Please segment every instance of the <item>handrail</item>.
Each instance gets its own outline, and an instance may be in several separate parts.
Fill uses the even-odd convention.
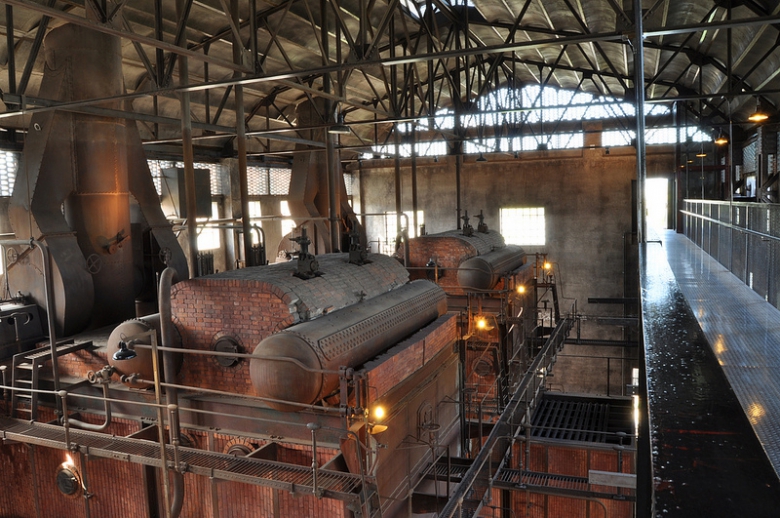
[[[59,391],[59,372],[56,340],[55,319],[55,311],[52,280],[51,258],[48,247],[44,244],[37,240],[31,238],[28,240],[0,240],[0,249],[5,257],[5,246],[23,246],[36,247],[41,251],[42,260],[44,287],[44,293],[46,308],[49,339],[51,354],[53,382],[55,394]],[[62,415],[62,409],[59,400],[56,400],[57,409],[56,411],[57,415]],[[2,261],[3,265],[3,274],[7,278],[7,266],[6,261]]]
[[[568,317],[559,321],[543,348],[537,355],[523,377],[509,402],[496,423],[474,461],[456,488],[442,511],[438,516],[442,518],[453,518],[459,516],[466,496],[476,483],[483,468],[488,461],[492,461],[493,448],[501,438],[509,437],[507,429],[511,432],[514,421],[523,417],[530,408],[528,390],[532,387],[534,392],[540,387],[533,382],[537,379],[540,370],[546,370],[552,363],[559,349],[563,344],[573,325],[573,320]],[[485,499],[490,497],[489,489],[481,498],[480,506],[485,503]],[[506,452],[501,452],[503,458],[497,467],[501,468],[505,459]],[[491,486],[498,470],[494,473],[489,473]],[[524,401],[526,406],[520,407]],[[517,431],[510,435],[515,436]],[[516,415],[519,410],[520,414]]]
[[[710,217],[684,210],[680,210],[681,213],[693,217],[721,225],[725,227],[745,233],[755,235],[762,238],[780,242],[780,237],[754,230],[718,220]]]

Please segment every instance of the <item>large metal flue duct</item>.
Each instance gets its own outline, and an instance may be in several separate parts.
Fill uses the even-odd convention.
[[[32,237],[48,244],[53,260],[57,333],[69,335],[90,326],[95,327],[134,317],[134,300],[139,288],[137,278],[143,278],[143,258],[134,257],[132,242],[131,223],[140,223],[140,228],[150,230],[160,248],[165,249],[171,265],[179,271],[181,279],[188,277],[185,258],[160,208],[135,122],[95,115],[58,111],[35,114],[32,118],[9,212],[12,226],[18,238]],[[81,27],[66,25],[50,31],[45,40],[45,67],[39,97],[64,102],[111,97],[124,93],[120,39]],[[43,290],[36,258],[20,249],[19,258],[9,266],[9,282],[13,293],[29,294],[43,306]],[[131,221],[131,203],[138,203],[140,221]],[[123,107],[118,101],[105,103],[103,107],[118,109]]]

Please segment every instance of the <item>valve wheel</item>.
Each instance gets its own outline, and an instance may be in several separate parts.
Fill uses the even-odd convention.
[[[165,247],[160,249],[158,256],[160,261],[167,266],[168,266],[172,258],[172,252],[170,248]]]
[[[102,267],[102,261],[101,257],[96,254],[92,254],[86,258],[86,268],[90,274],[95,275],[101,271]]]

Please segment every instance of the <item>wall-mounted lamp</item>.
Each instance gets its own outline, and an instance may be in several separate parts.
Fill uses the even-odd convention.
[[[75,496],[82,490],[81,482],[70,455],[67,455],[67,460],[60,465],[56,472],[55,479],[57,486],[61,493],[67,496]]]
[[[125,360],[129,360],[134,358],[138,355],[135,350],[129,348],[127,342],[120,340],[118,344],[119,348],[113,355],[113,359],[118,361]]]
[[[381,433],[387,430],[388,426],[381,424],[377,424],[386,417],[386,413],[385,409],[381,406],[377,405],[372,409],[368,411],[368,429],[369,433],[373,435]]]
[[[478,315],[474,317],[474,325],[478,331],[491,331],[495,327],[489,324],[488,318],[482,315]]]
[[[751,114],[748,118],[749,121],[754,122],[761,122],[767,120],[769,117],[769,115],[762,105],[760,97],[756,98],[756,108],[755,112]]]

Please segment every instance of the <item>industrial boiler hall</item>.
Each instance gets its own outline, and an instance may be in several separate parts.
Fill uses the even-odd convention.
[[[0,0],[0,496],[0,518],[776,518],[780,503],[780,2],[759,0]]]

